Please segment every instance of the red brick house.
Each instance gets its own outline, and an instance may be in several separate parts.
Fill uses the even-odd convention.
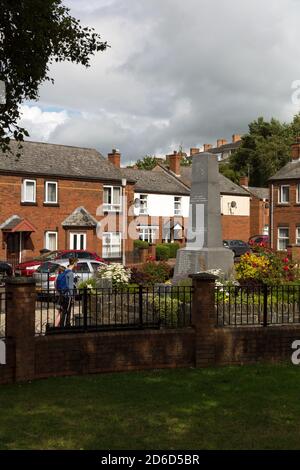
[[[287,249],[288,245],[300,245],[300,137],[298,137],[296,142],[292,146],[291,157],[291,161],[282,168],[269,180],[270,200],[270,240],[272,248],[281,251]]]
[[[243,188],[249,192],[250,196],[250,236],[261,235],[269,235],[269,207],[270,203],[269,198],[269,188],[253,187],[249,187],[249,181],[248,177],[240,177],[240,184]]]
[[[133,203],[134,191],[134,181],[129,178],[125,179],[119,170],[96,150],[60,145],[32,142],[25,142],[18,158],[16,141],[11,142],[12,153],[0,154],[0,259],[6,259],[16,262],[39,254],[41,249],[86,249],[97,252],[105,258],[121,258],[123,252],[132,252],[133,241],[122,236],[121,220],[122,214],[122,201],[126,198],[128,207]],[[113,230],[101,227],[103,234],[99,237],[98,230],[101,222],[108,221],[112,216],[115,220]],[[109,160],[119,157],[116,151],[109,155]],[[102,206],[103,211],[98,209]]]

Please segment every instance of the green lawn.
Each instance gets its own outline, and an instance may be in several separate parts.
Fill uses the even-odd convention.
[[[166,450],[181,449],[300,449],[300,368],[288,365],[261,365],[227,368],[178,370],[115,374],[42,380],[27,384],[0,386],[0,449],[162,449]]]

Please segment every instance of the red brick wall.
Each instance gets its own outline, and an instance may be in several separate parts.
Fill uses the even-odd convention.
[[[278,227],[289,227],[290,244],[296,244],[296,227],[300,225],[300,204],[297,204],[296,197],[296,191],[297,181],[283,181],[279,183],[281,184],[275,183],[273,191],[273,201],[271,200],[271,208],[273,203],[273,242],[272,247],[277,250],[278,242]],[[278,203],[279,199],[278,198],[280,185],[284,185],[286,184],[290,185],[290,200],[289,204],[282,205]],[[270,188],[271,199],[272,195],[272,190]]]
[[[195,331],[191,328],[179,330],[155,330],[112,332],[61,335],[57,335],[35,338],[35,378],[63,375],[86,374],[104,372],[109,372],[155,368],[193,367],[194,363],[195,346],[194,348]]]
[[[71,214],[77,207],[83,206],[94,217],[99,221],[104,217],[96,216],[97,209],[103,202],[103,185],[110,184],[101,182],[61,179],[58,180],[58,200],[59,204],[55,206],[44,205],[44,181],[57,180],[52,178],[36,178],[37,183],[36,194],[36,205],[27,205],[21,204],[21,186],[23,177],[19,176],[13,176],[1,175],[0,190],[0,201],[1,205],[0,220],[0,224],[13,215],[18,215],[27,219],[35,226],[36,232],[32,233],[29,240],[26,241],[24,253],[24,258],[32,257],[39,254],[39,252],[44,246],[44,237],[46,231],[58,231],[58,249],[69,249],[69,233],[61,225],[65,218]],[[102,240],[97,238],[95,231],[92,229],[83,229],[77,231],[82,231],[87,233],[87,249],[95,251],[101,255],[102,251]],[[1,239],[0,248],[0,259],[6,258],[6,249],[5,240],[1,231],[0,234]],[[126,189],[126,193],[129,205],[133,203],[134,198],[133,187],[128,185]],[[132,251],[132,241],[128,240],[126,244],[126,250]],[[119,219],[117,222],[117,229],[119,229]],[[114,185],[119,185],[115,181]]]
[[[250,236],[250,218],[247,216],[222,215],[222,233],[223,239],[239,239],[247,242]]]
[[[269,210],[268,205],[266,208],[266,203],[259,199],[252,196],[250,204],[250,236],[252,236],[264,234],[264,229],[265,225],[269,225]]]

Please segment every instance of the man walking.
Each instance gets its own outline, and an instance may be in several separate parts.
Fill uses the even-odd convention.
[[[74,258],[70,258],[68,267],[61,272],[59,274],[56,281],[56,288],[59,293],[60,314],[60,318],[59,327],[70,327],[71,323],[71,311],[73,302],[75,285],[74,280],[74,270],[77,264],[77,260]]]

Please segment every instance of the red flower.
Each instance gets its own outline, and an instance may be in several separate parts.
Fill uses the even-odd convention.
[[[289,257],[288,259],[287,257],[283,259],[284,264],[285,263],[289,263]]]
[[[286,271],[289,271],[289,267],[286,265],[286,267],[285,265],[283,269]]]

